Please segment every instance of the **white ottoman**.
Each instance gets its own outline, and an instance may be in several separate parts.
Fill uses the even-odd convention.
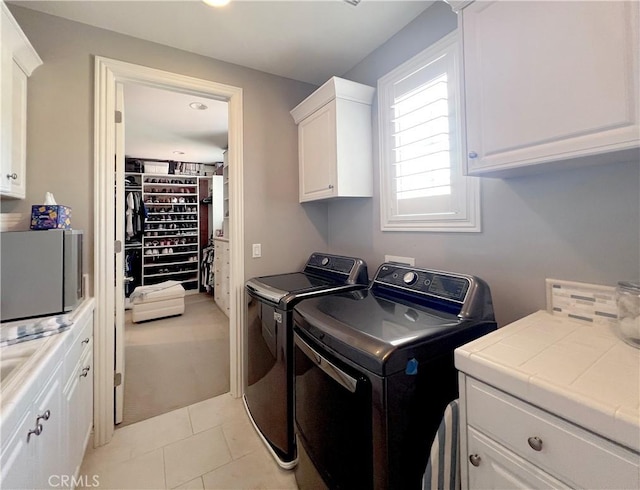
[[[132,320],[134,323],[183,314],[185,309],[184,302],[185,291],[182,285],[179,281],[167,281],[156,285],[136,287],[130,297],[132,304]]]

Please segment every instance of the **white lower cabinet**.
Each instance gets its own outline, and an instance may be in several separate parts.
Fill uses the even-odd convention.
[[[25,375],[24,388],[10,402],[3,406],[2,419],[2,440],[0,456],[0,489],[71,488],[76,486],[77,478],[93,423],[93,307],[88,307],[80,314],[70,331],[57,335],[54,344],[33,367],[32,372]]]
[[[33,446],[28,444],[26,435],[30,430],[34,429],[34,419],[32,408],[28,406],[25,410],[14,432],[8,435],[6,433],[2,434],[2,444],[3,448],[2,455],[0,459],[0,484],[1,488],[13,489],[24,488],[36,488],[34,483],[35,479],[32,470],[32,459],[30,456]]]
[[[74,421],[70,419],[66,434],[68,448],[65,475],[77,475],[79,471],[92,427],[93,409],[93,357],[90,349],[78,363],[65,389],[65,400],[68,407],[72,408],[69,413],[75,413]]]
[[[215,276],[214,299],[219,308],[229,317],[230,311],[230,249],[228,240],[214,239],[214,272]]]
[[[67,408],[62,396],[61,364],[59,364],[35,403],[35,435],[31,434],[28,444],[33,447],[32,462],[32,469],[34,473],[36,486],[33,488],[43,488],[55,486],[55,479],[59,477],[66,459],[63,432],[67,429],[69,422],[67,415]],[[39,435],[36,433],[41,428]]]
[[[467,432],[468,442],[467,460],[468,468],[468,489],[518,489],[527,490],[537,488],[552,488],[565,489],[569,487],[508,450],[499,444],[470,427]]]
[[[23,405],[25,413],[18,426],[8,437],[3,433],[2,442],[3,449],[1,458],[2,470],[1,488],[16,489],[48,488],[52,486],[49,481],[50,477],[55,479],[63,466],[62,439],[63,426],[66,422],[62,399],[61,370],[62,363],[59,362],[44,386],[29,403],[26,399]]]
[[[468,376],[460,375],[462,421],[461,447],[462,485],[464,489],[508,489],[577,488],[604,489],[640,488],[640,456],[632,451],[493,387]]]

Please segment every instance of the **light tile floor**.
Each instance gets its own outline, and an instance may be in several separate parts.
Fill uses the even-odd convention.
[[[255,489],[289,490],[297,488],[293,472],[280,469],[256,433],[247,416],[241,399],[234,399],[228,393],[214,398],[118,429],[109,444],[98,448],[88,448],[79,474],[91,483],[97,477],[100,489],[214,489],[218,490]]]

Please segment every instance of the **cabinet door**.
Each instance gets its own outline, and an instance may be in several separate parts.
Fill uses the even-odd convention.
[[[33,448],[36,436],[32,435],[27,439],[30,430],[35,428],[35,417],[30,409],[25,411],[23,416],[15,431],[11,434],[2,434],[2,452],[0,458],[0,488],[7,489],[28,489],[37,488],[34,482],[33,461]]]
[[[524,490],[539,489],[566,489],[570,488],[533,465],[512,453],[494,441],[486,437],[468,426],[467,431],[468,452],[461,456],[466,459],[460,463],[468,466],[468,482],[463,482],[463,487],[476,490],[491,489],[520,489]]]
[[[78,398],[79,404],[78,415],[79,437],[79,443],[76,464],[76,470],[79,470],[79,466],[81,465],[93,426],[93,380],[94,376],[93,353],[90,348],[80,364],[82,368],[78,376],[80,380]]]
[[[2,99],[0,103],[2,114],[2,132],[0,148],[1,169],[0,180],[0,193],[4,196],[24,199],[25,195],[26,167],[26,112],[27,76],[12,58],[10,52],[3,48],[2,59]]]
[[[632,149],[638,146],[638,42],[638,4],[634,2],[475,2],[462,11],[467,147],[468,151],[467,168],[469,174],[478,174],[540,164],[553,161],[578,159],[582,162],[589,161],[585,157]]]
[[[12,91],[12,108],[13,126],[11,148],[11,152],[12,156],[10,173],[4,176],[11,183],[11,188],[8,194],[12,197],[24,199],[26,192],[26,140],[27,80],[27,76],[14,61],[12,75],[13,80]]]
[[[298,131],[299,139],[299,168],[300,202],[326,198],[336,195],[337,150],[336,141],[336,100],[330,102],[299,123]]]
[[[66,436],[66,461],[64,461],[64,474],[72,476],[76,474],[81,464],[92,426],[93,412],[93,359],[92,352],[89,348],[85,354],[71,374],[66,387],[67,431]]]
[[[0,31],[2,37],[1,42],[0,97],[0,162],[1,166],[0,183],[0,193],[7,196],[11,191],[11,179],[6,177],[11,175],[12,169],[12,155],[11,150],[13,127],[12,116],[13,118],[12,99],[13,71],[14,62],[12,57],[10,33],[4,13],[1,15],[2,27]]]
[[[51,488],[50,477],[53,484],[59,483],[58,478],[63,470],[66,450],[63,440],[63,431],[66,420],[65,411],[63,407],[63,397],[60,363],[36,400],[34,406],[36,419],[40,418],[39,422],[42,426],[42,431],[38,437],[31,437],[29,444],[33,444],[33,462],[32,469],[35,479],[33,488]]]

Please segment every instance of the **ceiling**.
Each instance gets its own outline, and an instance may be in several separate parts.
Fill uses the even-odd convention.
[[[223,158],[222,153],[228,143],[228,102],[193,96],[135,84],[125,84],[124,90],[125,153],[128,157],[205,163],[222,162]],[[207,110],[194,110],[189,105],[194,102],[204,104]]]
[[[124,1],[102,0],[22,0],[9,3],[243,66],[320,86],[332,76],[344,74],[409,23],[434,2],[430,0],[362,0],[356,7],[342,0],[234,0],[222,9],[209,7],[199,0],[128,0]],[[220,160],[222,148],[226,147],[226,136],[222,138],[222,131],[226,129],[226,112],[216,100],[204,102],[211,108],[206,111],[184,110],[195,98],[142,87],[129,87],[125,94],[126,152],[130,155],[150,157],[151,148],[155,148],[153,158],[211,162]],[[185,156],[174,155],[172,151],[185,151]],[[205,147],[210,145],[211,150],[207,155]],[[201,120],[207,129],[197,125]]]

